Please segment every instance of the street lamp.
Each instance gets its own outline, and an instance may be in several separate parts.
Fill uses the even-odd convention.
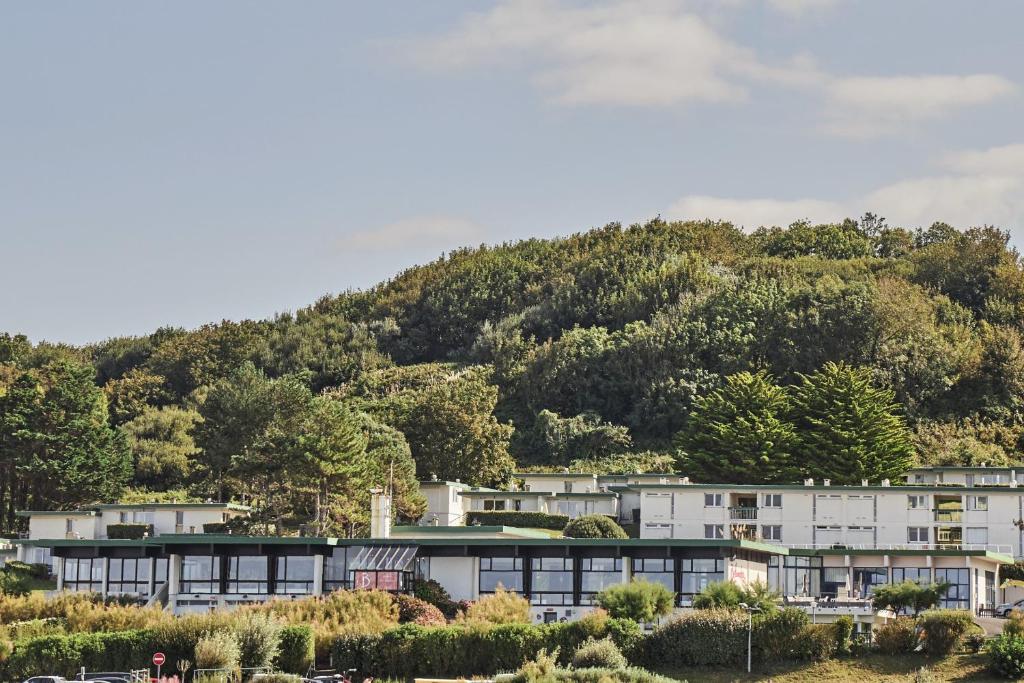
[[[752,619],[753,613],[762,611],[760,607],[755,606],[751,607],[745,603],[740,603],[739,607],[747,612],[748,616],[748,645],[747,668],[747,674],[751,673],[752,667]]]

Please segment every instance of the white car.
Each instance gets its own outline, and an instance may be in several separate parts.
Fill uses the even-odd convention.
[[[34,676],[25,680],[24,683],[66,683],[66,679],[59,676],[51,676],[46,675],[42,676]]]
[[[994,611],[996,615],[1004,617],[1008,616],[1011,611],[1016,610],[1024,610],[1024,598],[1011,603],[1003,603],[996,606]]]

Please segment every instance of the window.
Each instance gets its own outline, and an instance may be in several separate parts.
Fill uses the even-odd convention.
[[[175,524],[179,526],[184,526],[184,511],[175,511]]]
[[[821,594],[822,557],[789,556],[781,558],[774,556],[769,558],[768,575],[768,582],[770,586],[785,595],[791,595],[816,596]]]
[[[128,523],[129,519],[128,513],[124,511],[118,512],[119,523]]]
[[[762,537],[764,540],[782,542],[782,525],[762,525]]]
[[[573,491],[573,482],[571,481],[565,481],[564,484],[564,492],[567,493],[572,493]]]
[[[622,560],[618,558],[582,558],[580,562],[581,577],[580,594],[580,605],[594,604],[595,595],[605,588],[622,582]]]
[[[522,499],[515,499],[512,501],[513,505],[513,510],[518,512],[522,510],[522,503],[523,503]]]
[[[201,594],[220,593],[220,556],[206,556],[186,555],[182,556],[181,567],[180,592],[184,593]]]
[[[724,525],[704,525],[704,539],[724,539]]]
[[[967,496],[967,504],[968,510],[984,511],[988,511],[988,496]]]
[[[984,546],[988,544],[988,527],[968,527],[965,531],[965,542],[970,545],[980,546]]]
[[[927,506],[925,495],[907,495],[908,503],[908,509],[925,509]]]
[[[506,501],[502,500],[484,500],[483,505],[483,509],[486,511],[504,511],[506,507]]]
[[[65,590],[74,591],[91,591],[98,592],[102,590],[102,579],[104,558],[65,558],[63,573]]]
[[[847,595],[849,588],[849,576],[847,568],[843,567],[827,567],[822,569],[822,595],[838,597],[840,594]]]
[[[66,534],[70,534],[73,533],[73,520],[69,518],[67,519],[66,520]]]
[[[704,493],[704,507],[722,507],[722,493]]]
[[[921,484],[925,483],[925,480],[924,475],[920,474],[915,474],[914,477],[914,483]]]
[[[481,594],[495,592],[499,586],[510,591],[522,594],[523,590],[523,557],[480,557],[479,588]]]
[[[573,605],[573,581],[574,559],[559,557],[531,558],[531,604],[538,605]]]
[[[329,591],[350,588],[351,584],[348,574],[346,548],[342,547],[334,547],[330,556],[324,557],[324,590]],[[349,549],[354,558],[362,548],[355,546]]]
[[[763,507],[782,508],[782,494],[764,494],[763,499]]]
[[[664,558],[633,558],[632,563],[633,579],[641,579],[661,584],[675,593],[675,560]]]
[[[892,570],[892,583],[901,583],[905,581],[912,581],[921,585],[927,585],[931,583],[931,570],[927,567],[894,567]]]
[[[929,543],[929,527],[908,527],[908,543]]]
[[[142,595],[148,595],[152,560],[148,558],[110,558],[108,566],[108,592],[113,593],[136,593]]]
[[[276,558],[275,594],[311,594],[313,590],[314,568],[314,556],[285,556]]]
[[[225,592],[229,594],[268,594],[268,558],[264,556],[231,556],[228,562],[228,573]]]
[[[699,593],[710,583],[724,580],[725,560],[718,558],[695,558],[680,560],[681,568],[681,597],[686,596],[687,601],[694,595]]]
[[[883,567],[861,568],[856,567],[852,569],[853,577],[853,588],[854,594],[862,598],[870,597],[873,593],[874,587],[888,583],[888,570]]]
[[[152,525],[154,522],[154,511],[132,511],[132,522],[136,524],[141,524]]]
[[[967,568],[935,568],[935,583],[949,583],[950,586],[944,597],[940,600],[940,607],[950,609],[969,609],[970,589],[970,574]]]

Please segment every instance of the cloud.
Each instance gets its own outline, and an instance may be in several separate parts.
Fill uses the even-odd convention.
[[[854,137],[868,137],[900,132],[917,123],[947,116],[962,108],[985,104],[1014,93],[1018,88],[1008,79],[992,74],[975,74],[965,76],[943,75],[841,78],[826,84],[825,89],[827,122],[824,130],[838,135]]]
[[[379,228],[354,232],[339,239],[337,243],[340,248],[361,251],[376,251],[415,248],[448,249],[481,242],[485,237],[485,232],[481,227],[466,219],[447,216],[422,216],[404,219],[385,225]]]
[[[836,0],[768,0],[767,5],[777,11],[795,17],[800,17],[807,14],[818,13],[830,10],[840,3]]]
[[[655,0],[574,6],[551,0],[506,0],[489,11],[467,15],[455,29],[442,36],[419,43],[413,51],[417,63],[438,69],[454,69],[515,64],[526,65],[533,83],[553,102],[568,105],[666,106],[692,102],[734,102],[746,99],[751,82],[802,83],[816,76],[806,56],[777,64],[763,63],[754,52],[723,37],[697,13],[675,0]]]
[[[729,220],[748,229],[762,226],[787,225],[803,217],[815,222],[837,221],[845,217],[858,217],[868,210],[885,216],[890,224],[908,227],[926,226],[940,220],[962,227],[990,224],[1012,229],[1024,226],[1024,144],[1015,144],[979,151],[967,151],[946,156],[941,163],[948,173],[906,179],[885,185],[858,197],[839,199],[806,199],[792,200],[757,198],[726,198],[696,195],[685,196],[673,203],[665,212],[667,218],[692,219],[712,218]]]

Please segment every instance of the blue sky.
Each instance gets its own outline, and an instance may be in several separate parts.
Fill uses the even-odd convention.
[[[261,318],[308,304],[324,293],[366,287],[456,246],[571,233],[613,221],[714,217],[729,218],[749,228],[804,218],[823,221],[872,211],[908,227],[943,220],[959,225],[996,224],[1017,233],[1024,219],[1024,42],[1024,2],[1004,1],[730,0],[423,2],[3,2],[0,10],[0,328],[34,338],[80,343],[172,325],[191,327],[219,319]]]

